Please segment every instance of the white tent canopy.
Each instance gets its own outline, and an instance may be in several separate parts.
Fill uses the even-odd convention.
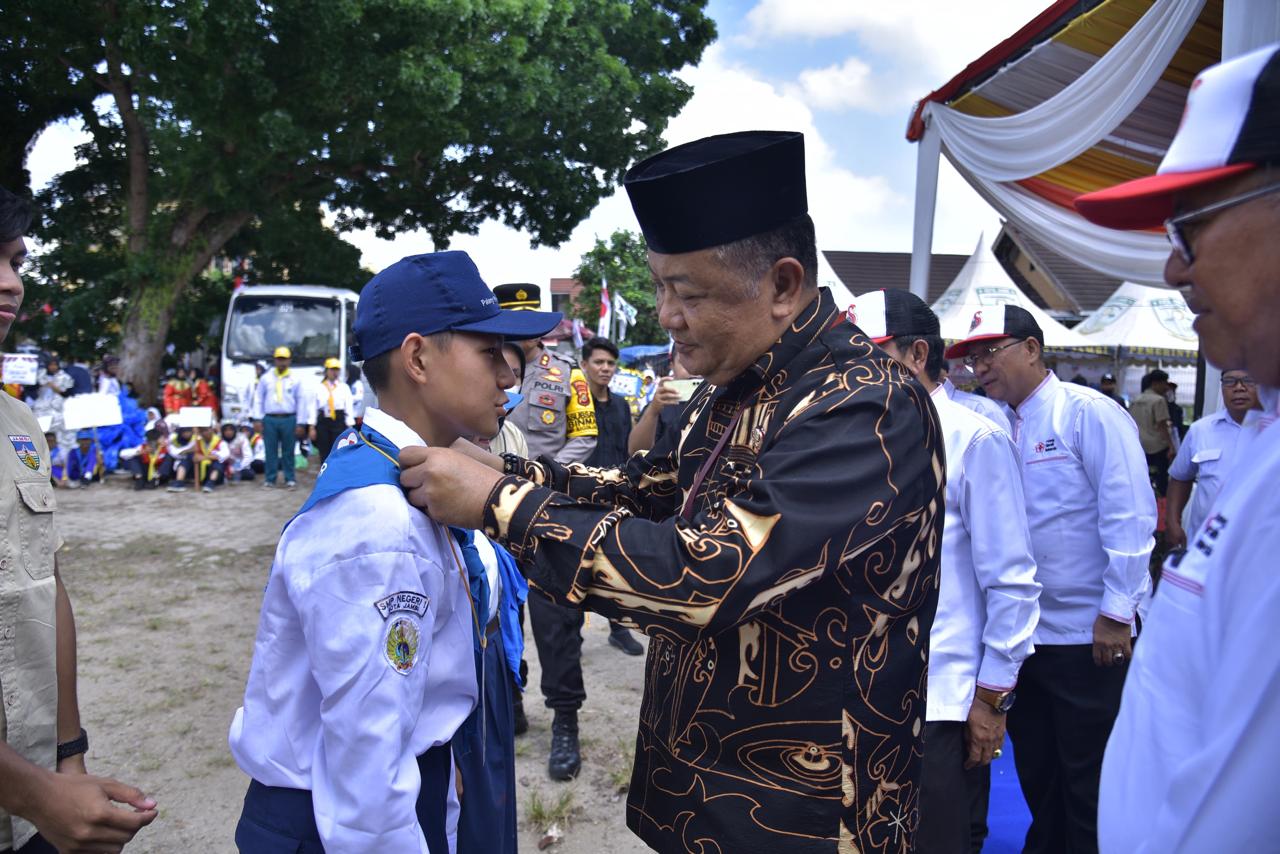
[[[1183,297],[1178,291],[1126,282],[1119,287],[1096,312],[1078,326],[1075,331],[1095,346],[1120,349],[1131,354],[1163,355],[1194,359],[1198,350],[1198,339],[1192,325],[1194,318]]]
[[[1076,332],[1060,324],[1032,302],[1013,282],[990,250],[983,234],[979,240],[977,247],[949,287],[932,306],[941,324],[941,337],[948,340],[960,340],[967,337],[973,324],[975,313],[991,307],[1012,303],[1026,309],[1034,318],[1044,333],[1046,350],[1081,350],[1096,349],[1103,345],[1088,340]]]

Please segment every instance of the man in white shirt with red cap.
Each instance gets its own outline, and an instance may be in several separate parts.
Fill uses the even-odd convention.
[[[1275,631],[1280,610],[1280,501],[1275,490],[1280,474],[1280,239],[1280,43],[1204,70],[1193,83],[1181,127],[1155,175],[1078,198],[1079,212],[1096,223],[1116,228],[1143,229],[1164,225],[1174,247],[1164,269],[1165,282],[1181,290],[1194,314],[1204,357],[1214,365],[1243,368],[1257,383],[1262,410],[1249,413],[1237,451],[1239,457],[1203,524],[1188,533],[1187,553],[1167,561],[1124,692],[1123,703],[1104,759],[1098,837],[1103,851],[1130,854],[1275,851],[1280,843],[1280,811],[1276,810],[1275,780],[1280,760],[1280,648]]]
[[[938,605],[930,635],[924,759],[916,850],[920,854],[967,854],[970,850],[970,800],[989,779],[965,773],[976,768],[985,769],[1000,752],[1020,666],[1032,650],[1032,635],[1038,619],[1040,584],[1036,581],[1017,454],[1006,429],[949,398],[940,377],[944,351],[937,317],[923,300],[905,290],[878,290],[857,297],[849,310],[850,320],[908,370],[928,392],[937,411],[945,445],[947,472]]]
[[[1019,780],[1032,817],[1024,852],[1095,851],[1098,784],[1104,749],[1120,704],[1138,604],[1150,585],[1148,566],[1157,512],[1135,423],[1119,405],[1095,389],[1060,381],[1043,363],[1043,332],[1028,311],[1016,305],[998,305],[975,312],[968,337],[945,351],[948,358],[964,358],[990,397],[1008,404],[1014,411],[1013,439],[1018,451],[1037,578],[1041,585],[1040,619],[1034,635],[1035,651],[1020,670],[1017,702],[1007,718]]]

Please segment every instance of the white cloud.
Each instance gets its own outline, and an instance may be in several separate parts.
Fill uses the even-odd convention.
[[[76,167],[75,147],[90,140],[91,136],[84,128],[80,119],[55,123],[44,130],[37,139],[27,158],[26,167],[30,171],[32,191],[37,192],[45,187],[58,175]]]
[[[882,100],[872,81],[872,69],[867,63],[856,57],[850,57],[842,63],[819,69],[806,69],[799,74],[797,86],[790,87],[789,91],[815,109],[834,110],[850,108],[859,109],[874,109]]]

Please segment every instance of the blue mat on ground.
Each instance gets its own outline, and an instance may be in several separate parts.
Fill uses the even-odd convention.
[[[992,762],[991,788],[988,818],[989,835],[983,847],[983,854],[1016,854],[1022,850],[1031,817],[1022,795],[1014,765],[1013,748],[1006,735],[1002,756]]]

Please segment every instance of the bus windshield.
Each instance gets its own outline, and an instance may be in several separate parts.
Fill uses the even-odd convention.
[[[225,347],[226,357],[239,361],[270,361],[276,348],[282,346],[290,348],[294,366],[320,366],[326,358],[338,356],[340,347],[339,305],[338,300],[327,298],[280,296],[244,296],[235,301]]]

